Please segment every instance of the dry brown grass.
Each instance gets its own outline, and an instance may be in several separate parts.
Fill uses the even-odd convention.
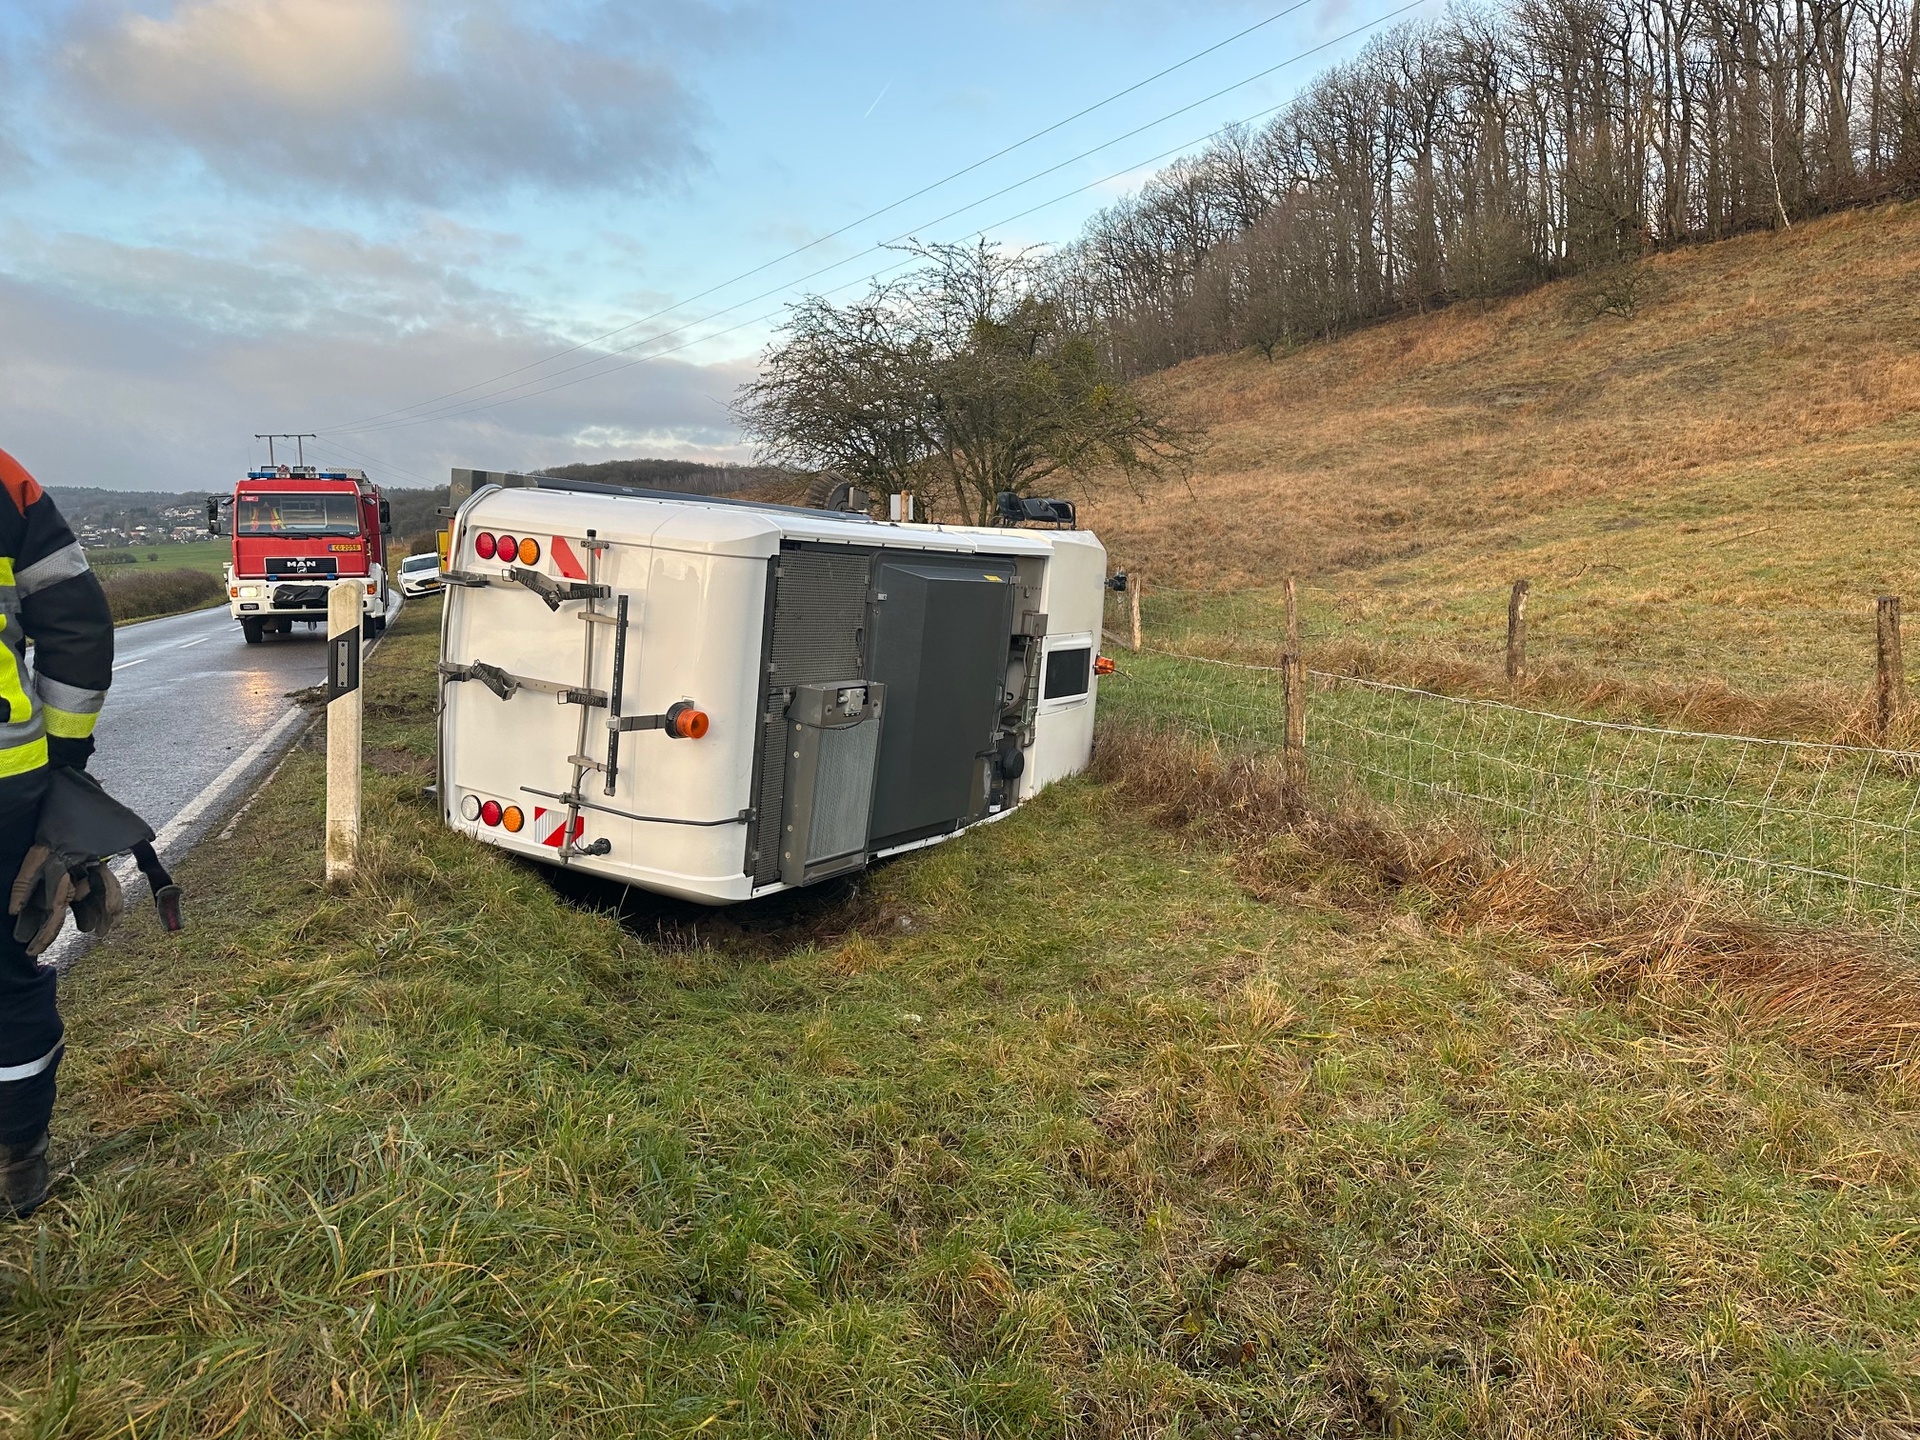
[[[1552,659],[1517,683],[1507,683],[1502,665],[1476,660],[1432,643],[1398,647],[1349,637],[1308,651],[1308,664],[1317,669],[1456,695],[1497,695],[1527,707],[1627,715],[1676,728],[1777,738],[1816,738],[1840,743],[1903,749],[1920,747],[1920,717],[1908,711],[1883,734],[1877,731],[1872,693],[1824,682],[1805,681],[1766,691],[1738,690],[1717,675],[1695,680],[1633,678],[1600,666]]]
[[[1903,206],[1663,256],[1649,262],[1669,280],[1664,299],[1631,322],[1569,320],[1562,284],[1515,298],[1407,317],[1267,362],[1243,353],[1195,361],[1155,380],[1162,398],[1210,437],[1194,486],[1211,513],[1194,517],[1174,487],[1142,504],[1116,497],[1088,511],[1121,557],[1148,556],[1170,579],[1265,583],[1290,568],[1306,575],[1362,567],[1574,502],[1682,480],[1698,470],[1833,445],[1852,435],[1862,463],[1912,462],[1914,437],[1859,437],[1920,410],[1920,206]]]
[[[1519,863],[1502,862],[1467,822],[1408,824],[1385,808],[1350,796],[1325,807],[1289,788],[1277,762],[1223,760],[1206,745],[1140,729],[1107,726],[1096,756],[1095,774],[1165,826],[1196,828],[1233,851],[1241,879],[1255,894],[1370,913],[1393,908],[1414,891],[1440,928],[1454,932],[1509,932],[1540,942],[1559,961],[1578,965],[1598,988],[1630,1003],[1650,998],[1668,1025],[1742,1028],[1776,1037],[1796,1051],[1843,1074],[1912,1068],[1920,1058],[1920,978],[1910,960],[1877,935],[1766,923],[1730,913],[1700,894],[1676,891],[1624,896],[1591,887],[1541,853]]]
[[[1852,682],[1871,667],[1862,637],[1824,609],[1865,616],[1876,592],[1914,592],[1920,576],[1920,342],[1920,204],[1885,208],[1657,257],[1661,296],[1631,319],[1573,320],[1563,286],[1401,319],[1265,362],[1251,353],[1201,359],[1149,382],[1176,415],[1208,437],[1190,488],[1172,481],[1136,498],[1115,487],[1084,508],[1120,565],[1180,586],[1270,586],[1291,570],[1340,600],[1343,620],[1375,639],[1439,638],[1470,653],[1497,645],[1506,584],[1523,574],[1534,579],[1536,645],[1580,650],[1584,659],[1657,658],[1698,673],[1728,664]]]

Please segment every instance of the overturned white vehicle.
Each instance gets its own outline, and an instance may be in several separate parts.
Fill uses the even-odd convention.
[[[451,527],[442,640],[439,795],[449,825],[524,856],[703,903],[732,903],[840,874],[1004,815],[1048,784],[1083,768],[1091,756],[1106,554],[1092,534],[1075,529],[983,528],[887,523],[856,515],[528,477],[517,488],[483,487],[459,508]]]

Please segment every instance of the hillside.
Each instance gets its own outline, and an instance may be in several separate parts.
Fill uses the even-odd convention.
[[[1469,304],[1400,320],[1265,361],[1252,352],[1191,362],[1150,382],[1181,419],[1206,437],[1190,490],[1174,481],[1136,497],[1112,493],[1086,510],[1121,564],[1146,569],[1157,584],[1232,590],[1273,586],[1291,569],[1311,582],[1326,622],[1377,640],[1437,642],[1479,654],[1498,643],[1510,581],[1532,578],[1535,643],[1592,663],[1707,668],[1760,682],[1858,675],[1874,594],[1915,590],[1920,504],[1911,484],[1920,466],[1920,206],[1903,204],[1659,256],[1645,263],[1645,298],[1631,318],[1581,316],[1592,282],[1572,279],[1505,301]]]

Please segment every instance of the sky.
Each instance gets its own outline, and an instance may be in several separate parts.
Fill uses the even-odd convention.
[[[1070,241],[1088,217],[1222,125],[1267,111],[1365,42],[1356,32],[1404,0],[976,0],[969,5],[867,0],[525,0],[42,0],[0,7],[0,444],[46,483],[137,490],[223,489],[267,452],[256,431],[315,431],[308,460],[360,466],[385,485],[444,484],[449,466],[508,469],[649,455],[747,462],[728,404],[775,333],[783,305],[808,292],[850,298],[902,256],[881,246],[909,237],[1043,246]]]

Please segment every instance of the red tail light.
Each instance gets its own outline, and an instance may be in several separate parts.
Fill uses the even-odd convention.
[[[504,562],[511,563],[517,558],[519,541],[513,536],[506,534],[501,534],[496,537],[496,542],[498,558]]]
[[[502,807],[497,801],[487,800],[482,804],[480,817],[485,824],[490,827],[496,827],[501,823],[503,812]]]
[[[497,549],[495,537],[489,532],[480,532],[475,539],[475,551],[482,560],[494,558]]]

